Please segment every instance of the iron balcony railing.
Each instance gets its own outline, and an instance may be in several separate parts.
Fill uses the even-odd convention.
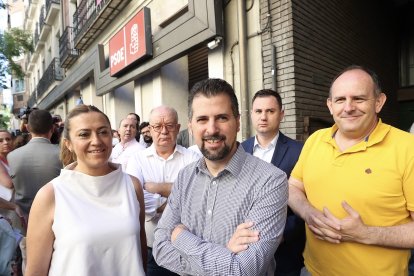
[[[80,50],[86,50],[99,35],[103,31],[104,31],[117,15],[128,5],[131,0],[102,0],[98,1],[90,0],[81,0],[73,16],[73,23],[75,38],[74,40],[76,48]]]
[[[39,22],[39,33],[41,33],[45,22],[45,5],[42,5],[40,9]]]
[[[74,32],[73,27],[72,27],[67,26],[62,35],[59,39],[59,52],[61,64],[61,67],[65,68],[69,68],[77,59],[79,56],[79,50],[77,50],[74,46]]]
[[[39,34],[38,21],[36,24],[34,35],[34,47],[35,49],[37,45],[39,40]]]
[[[95,17],[97,12],[96,9],[96,1],[84,0],[82,0],[79,4],[79,5],[74,14],[73,17],[75,36],[77,36],[81,33],[85,31],[90,23],[94,20]]]
[[[60,0],[46,0],[46,16],[47,16],[50,10],[50,8],[53,3],[56,4],[60,5]]]
[[[35,106],[35,105],[37,102],[37,93],[36,88],[33,92],[32,90],[31,96],[30,94],[28,101],[27,102],[27,106],[31,107]]]
[[[59,81],[63,79],[63,70],[60,66],[60,63],[59,58],[54,58],[44,73],[37,86],[37,95],[39,99],[48,89],[55,81]]]

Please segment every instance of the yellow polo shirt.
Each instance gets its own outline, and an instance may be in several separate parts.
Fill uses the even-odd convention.
[[[337,218],[345,218],[347,214],[340,204],[344,200],[350,204],[360,215],[365,224],[373,226],[389,226],[403,224],[411,221],[409,210],[414,212],[414,136],[384,123],[380,120],[375,129],[368,138],[341,153],[333,137],[338,126],[317,131],[306,142],[296,165],[292,172],[291,176],[303,182],[308,200],[316,208],[321,210],[326,206]],[[378,246],[372,246],[348,242],[334,244],[316,239],[307,227],[307,240],[304,255],[306,267],[313,275],[331,276],[340,275],[388,275],[407,275],[407,265],[410,254],[409,250],[387,248]]]

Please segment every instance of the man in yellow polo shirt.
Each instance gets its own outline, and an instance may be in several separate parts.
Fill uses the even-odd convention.
[[[306,268],[313,275],[333,276],[340,275],[408,275],[407,267],[410,251],[414,246],[414,136],[381,122],[377,115],[381,110],[387,97],[382,93],[377,76],[369,70],[359,66],[352,66],[347,68],[336,77],[331,86],[327,104],[335,122],[333,127],[317,131],[306,142],[289,180],[289,206],[306,221],[307,240],[304,255]]]

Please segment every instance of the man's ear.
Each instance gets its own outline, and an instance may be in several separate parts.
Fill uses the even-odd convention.
[[[384,93],[380,93],[380,95],[376,98],[375,109],[375,110],[377,114],[380,113],[381,110],[385,103],[387,98],[385,94]]]
[[[332,99],[331,98],[327,98],[327,106],[329,110],[331,115],[333,115],[332,106]]]

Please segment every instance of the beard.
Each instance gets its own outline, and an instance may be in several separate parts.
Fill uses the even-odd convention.
[[[226,144],[224,144],[224,147],[215,151],[213,151],[206,149],[205,145],[205,141],[208,140],[221,140],[225,141],[226,137],[222,135],[213,135],[209,136],[203,137],[203,141],[200,150],[204,157],[209,160],[212,161],[216,161],[224,159],[230,152],[230,147]]]
[[[143,136],[144,142],[147,143],[152,143],[153,141],[151,136]]]

